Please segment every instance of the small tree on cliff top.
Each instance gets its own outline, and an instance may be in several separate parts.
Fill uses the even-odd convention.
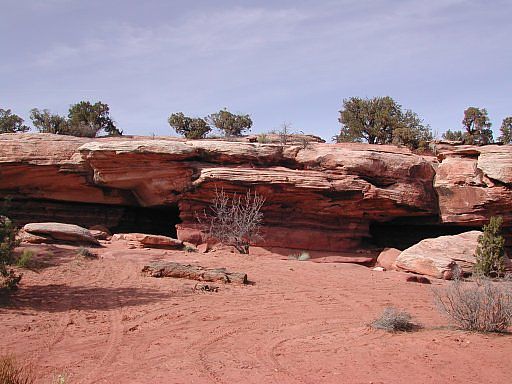
[[[36,108],[31,110],[30,117],[34,126],[39,132],[44,133],[48,133],[65,135],[69,135],[69,126],[67,121],[65,117],[60,116],[56,114],[52,114],[48,109],[40,110]]]
[[[212,114],[207,117],[208,121],[227,136],[241,136],[244,131],[249,130],[252,126],[252,120],[248,114],[234,114],[225,109],[224,109]]]
[[[16,114],[12,114],[10,109],[5,110],[0,108],[0,133],[8,133],[27,132],[30,128],[23,124],[24,120]]]
[[[371,99],[366,99],[355,97],[348,98],[343,100],[343,107],[340,111],[339,121],[342,125],[340,134],[334,138],[339,142],[358,142],[365,141],[371,144],[389,144],[393,143],[406,145],[412,148],[422,147],[426,146],[426,142],[432,139],[432,134],[428,125],[424,125],[420,118],[415,113],[410,110],[403,110],[401,105],[396,102],[390,97],[375,97]]]
[[[122,131],[118,129],[110,116],[110,109],[107,103],[97,102],[93,104],[88,101],[83,101],[70,106],[68,115],[69,121],[70,132],[72,135],[79,136],[96,137],[102,131],[111,136],[118,136],[122,135]]]
[[[491,128],[491,123],[485,108],[468,107],[464,112],[464,116],[462,123],[466,131],[464,137],[464,144],[485,145],[493,142],[493,134]]]
[[[503,121],[500,129],[501,135],[499,139],[499,140],[505,144],[509,144],[512,143],[512,116],[508,117],[506,117]]]
[[[169,125],[179,134],[183,135],[189,139],[200,139],[205,137],[211,130],[211,128],[204,119],[200,118],[193,118],[186,116],[181,112],[171,114],[168,120]]]

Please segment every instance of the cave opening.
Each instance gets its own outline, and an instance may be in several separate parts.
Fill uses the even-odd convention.
[[[177,204],[172,206],[156,207],[124,207],[123,214],[116,226],[110,228],[113,233],[122,233],[137,232],[149,234],[169,236],[175,238],[177,237],[176,224],[180,224],[179,211]]]
[[[113,233],[125,233],[134,232],[168,236],[177,238],[176,224],[181,223],[178,205],[173,205],[154,207],[126,206],[88,203],[67,202],[39,199],[21,200],[9,199],[4,201],[5,212],[14,222],[19,227],[32,222],[56,222],[74,224],[87,228],[96,225],[102,225],[108,228]]]
[[[402,250],[410,247],[427,238],[433,238],[446,235],[454,235],[473,230],[481,230],[480,226],[465,226],[429,223],[425,223],[396,220],[388,222],[374,222],[370,224],[370,229],[371,243],[376,246],[383,248],[396,248]]]

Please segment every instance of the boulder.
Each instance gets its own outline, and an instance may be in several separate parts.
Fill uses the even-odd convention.
[[[31,223],[27,224],[23,227],[23,231],[31,235],[34,235],[46,238],[47,242],[61,242],[81,244],[86,244],[99,245],[99,243],[89,230],[73,224],[69,224],[52,222],[48,222],[44,223]]]
[[[399,269],[423,275],[431,276],[436,278],[451,279],[457,266],[464,272],[471,272],[476,260],[474,255],[478,241],[478,237],[483,233],[479,231],[470,231],[458,235],[446,236],[441,236],[436,238],[426,239],[400,253],[396,260],[396,265]]]
[[[377,266],[383,267],[386,270],[397,270],[396,264],[396,260],[400,254],[402,252],[401,251],[395,248],[385,248],[379,255],[377,259]]]
[[[18,232],[17,237],[21,242],[29,243],[34,244],[39,244],[52,242],[46,237],[32,234],[25,232],[23,229]]]
[[[112,240],[123,240],[134,243],[139,243],[142,247],[151,248],[178,249],[183,248],[183,242],[179,240],[169,237],[161,235],[157,235],[138,233],[124,233],[122,234],[115,234],[112,236]]]
[[[94,237],[99,240],[107,240],[111,238],[111,234],[109,229],[106,227],[102,225],[95,225],[90,227],[89,226],[89,230]]]

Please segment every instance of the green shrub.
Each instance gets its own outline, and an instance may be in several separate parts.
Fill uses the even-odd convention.
[[[16,238],[17,230],[10,219],[5,216],[0,216],[0,290],[4,290],[11,291],[16,289],[18,284],[21,279],[22,275],[17,275],[12,269],[8,269],[7,266],[12,265],[15,261],[13,250],[19,245],[19,241]]]
[[[475,253],[476,261],[474,268],[474,273],[478,275],[487,276],[498,276],[503,275],[505,268],[505,239],[500,235],[500,231],[503,220],[502,217],[491,217],[489,224],[483,226],[483,234],[478,239],[478,245]]]
[[[33,252],[29,250],[25,249],[19,257],[17,258],[16,263],[15,263],[17,267],[23,268],[27,268],[33,256]]]
[[[263,144],[269,143],[270,141],[267,135],[268,134],[262,133],[258,135],[257,138],[258,143]]]

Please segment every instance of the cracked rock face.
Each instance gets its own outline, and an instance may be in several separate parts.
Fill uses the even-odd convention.
[[[441,162],[436,172],[434,186],[439,197],[439,208],[442,223],[479,226],[485,224],[490,216],[499,215],[503,217],[507,233],[510,234],[510,228],[512,221],[512,146],[490,146],[478,147],[462,146],[441,146],[440,151]]]
[[[51,215],[60,215],[54,204],[67,204],[66,219],[80,225],[80,219],[87,217],[87,224],[111,224],[124,219],[121,213],[102,218],[89,212],[101,207],[142,207],[159,209],[178,205],[181,223],[176,227],[180,240],[189,241],[200,239],[196,215],[207,208],[218,189],[229,193],[243,193],[249,189],[265,196],[263,239],[258,245],[314,250],[337,251],[357,248],[370,236],[369,227],[372,222],[385,222],[397,219],[418,220],[438,218],[437,224],[480,225],[489,214],[507,210],[505,221],[510,226],[511,178],[511,147],[457,148],[447,145],[440,149],[440,165],[436,159],[414,155],[407,149],[383,145],[310,143],[305,149],[299,145],[282,146],[274,144],[204,140],[190,141],[172,138],[155,139],[131,137],[90,139],[46,134],[0,134],[0,197],[11,197],[16,200],[20,215],[28,216],[31,212],[23,212],[23,200],[30,208],[52,206]],[[492,165],[496,162],[502,164],[498,170]],[[91,223],[95,216],[99,218],[97,223]]]

